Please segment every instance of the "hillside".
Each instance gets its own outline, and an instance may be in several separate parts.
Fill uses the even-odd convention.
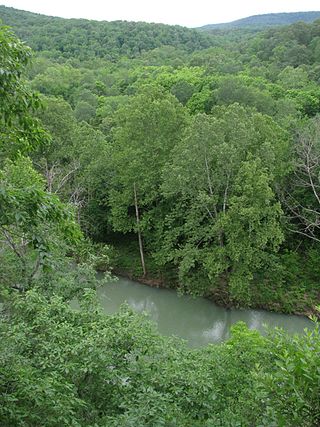
[[[94,57],[113,59],[119,56],[135,57],[146,51],[152,50],[165,45],[183,49],[190,52],[211,46],[210,36],[193,29],[177,26],[171,26],[163,24],[152,24],[140,22],[115,21],[111,22],[80,19],[65,19],[37,14],[3,6],[0,6],[0,19],[6,25],[11,26],[17,35],[36,51],[47,51],[68,58],[76,56],[82,59],[86,59]]]
[[[226,23],[216,24],[208,24],[200,28],[203,30],[223,29],[240,28],[259,28],[292,24],[298,22],[303,22],[310,23],[320,18],[320,11],[311,11],[309,12],[278,13],[272,13],[268,14],[258,15],[251,16],[230,22]]]

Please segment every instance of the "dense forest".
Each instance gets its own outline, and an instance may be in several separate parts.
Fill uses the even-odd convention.
[[[301,12],[279,13],[272,13],[259,15],[255,15],[233,21],[232,22],[216,24],[208,24],[200,28],[207,31],[212,29],[241,28],[249,28],[262,29],[266,27],[270,27],[288,25],[298,22],[312,23],[315,20],[320,18],[320,11],[315,11],[311,12]]]
[[[0,426],[173,426],[316,426],[320,424],[319,373],[320,338],[316,318],[319,314],[320,292],[320,21],[252,31],[236,29],[206,32],[157,24],[71,20],[41,16],[0,6],[0,52],[0,281],[1,285],[0,360]],[[233,328],[231,339],[222,344],[192,351],[179,339],[161,337],[146,319],[125,307],[116,315],[104,315],[96,302],[96,269],[106,271],[106,281],[112,270],[189,294],[205,296],[225,306],[258,307],[280,312],[313,315],[316,330],[296,337],[277,330],[264,337],[240,323]],[[78,299],[79,311],[71,308],[70,301]],[[23,42],[6,25],[11,25]]]
[[[29,44],[34,50],[48,51],[49,56],[58,55],[68,58],[89,59],[96,57],[114,61],[121,56],[135,57],[143,52],[164,46],[171,46],[191,52],[200,49],[209,47],[212,42],[211,37],[198,31],[178,26],[172,26],[161,24],[151,24],[143,22],[128,22],[124,21],[104,22],[81,19],[66,19],[51,17],[0,6],[0,16],[4,23],[14,28],[18,36]]]

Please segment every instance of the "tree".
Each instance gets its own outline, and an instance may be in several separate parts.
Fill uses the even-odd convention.
[[[33,169],[30,159],[21,157],[14,162],[8,160],[0,172],[0,241],[1,277],[4,284],[23,291],[30,287],[34,279],[43,268],[51,267],[51,259],[55,245],[63,245],[67,243],[75,243],[81,235],[80,231],[74,223],[72,211],[62,204],[56,196],[46,192],[43,178]]]
[[[186,104],[196,90],[194,86],[191,84],[183,80],[181,80],[174,84],[171,88],[171,93],[176,96],[177,99],[184,105]]]
[[[80,101],[76,104],[74,114],[78,121],[83,121],[90,122],[90,120],[94,118],[96,113],[96,110],[92,105],[85,101]]]
[[[32,155],[33,161],[37,168],[45,177],[48,191],[57,195],[65,202],[70,203],[75,207],[79,223],[89,232],[96,220],[86,214],[84,218],[82,214],[90,200],[92,206],[94,202],[101,203],[97,199],[92,201],[92,196],[100,182],[108,173],[108,166],[106,160],[107,143],[103,134],[86,123],[78,123],[74,116],[71,106],[64,100],[60,98],[48,97],[44,99],[45,109],[39,115],[43,124],[51,135],[51,143],[46,145],[35,151]]]
[[[21,74],[30,57],[30,51],[10,32],[4,27],[0,27],[0,34],[1,64],[4,70],[0,75],[2,85],[0,90],[4,101],[0,103],[1,121],[1,140],[10,147],[5,146],[1,153],[3,157],[0,172],[0,241],[1,275],[4,283],[21,290],[27,289],[41,268],[48,266],[50,262],[51,245],[53,241],[51,233],[59,235],[66,241],[75,241],[81,234],[73,220],[73,215],[68,207],[63,205],[58,198],[45,191],[42,177],[34,170],[30,159],[17,153],[25,153],[48,142],[47,134],[40,126],[39,121],[32,116],[32,112],[39,106],[38,99],[24,87],[21,78]]]
[[[33,89],[37,90],[46,95],[61,96],[67,99],[71,99],[74,92],[77,86],[80,82],[81,75],[80,71],[73,67],[65,65],[58,64],[54,64],[53,66],[47,68],[43,74],[39,74],[33,79],[32,84]]]
[[[13,34],[8,28],[0,25],[0,66],[1,70],[0,77],[0,164],[8,157],[14,158],[18,152],[27,153],[35,147],[45,143],[48,139],[47,135],[39,125],[39,122],[34,118],[33,113],[40,105],[39,99],[35,94],[31,93],[22,80],[21,75],[30,60],[31,54],[30,49],[24,46]]]
[[[222,285],[227,289],[233,274],[240,265],[252,268],[251,272],[247,271],[248,278],[242,282],[248,284],[260,269],[268,264],[268,254],[274,240],[275,252],[282,240],[281,228],[279,222],[281,215],[281,208],[274,199],[273,181],[276,176],[279,181],[288,173],[288,142],[286,134],[268,117],[236,105],[225,108],[214,109],[216,117],[201,115],[195,116],[183,139],[174,149],[170,160],[164,169],[162,190],[171,208],[167,213],[163,222],[158,224],[159,228],[158,235],[162,237],[155,255],[162,265],[173,262],[178,266],[181,287],[191,293],[208,294],[216,287]],[[235,301],[241,301],[241,286],[236,293],[236,287],[231,286],[229,290]],[[258,241],[262,235],[268,236],[265,244]],[[235,256],[236,251],[243,256],[241,263]],[[261,192],[261,199],[255,197],[255,192]],[[252,254],[256,254],[257,263],[253,263]],[[269,205],[273,207],[267,215],[267,209]],[[247,243],[249,248],[246,254],[244,247]],[[241,303],[249,303],[248,299],[244,298]],[[251,237],[249,230],[256,228]],[[232,226],[233,222],[238,225],[233,230]],[[238,183],[244,179],[243,187]],[[262,187],[253,189],[254,184]],[[247,192],[251,187],[251,197]],[[245,180],[249,180],[246,187]]]
[[[186,115],[176,99],[155,87],[147,86],[124,107],[116,113],[116,128],[114,134],[114,141],[112,156],[114,175],[112,187],[109,197],[109,201],[111,208],[111,221],[115,230],[125,232],[135,231],[138,236],[142,266],[143,264],[142,234],[150,228],[148,217],[151,210],[155,209],[157,201],[160,197],[160,186],[162,169],[172,149],[179,140],[186,122]]]
[[[294,68],[292,66],[288,66],[282,70],[278,77],[279,81],[284,88],[287,89],[296,89],[303,88],[307,86],[309,82],[308,74],[306,70],[302,67]]]
[[[290,230],[314,241],[320,242],[320,150],[320,117],[316,116],[315,118],[310,120],[300,131],[297,137],[295,147],[295,171],[291,185],[285,197],[285,203],[289,210],[292,220]]]
[[[41,147],[32,154],[35,164],[44,176],[47,184],[47,190],[61,195],[64,187],[80,166],[78,156],[75,155],[75,145],[77,138],[77,123],[72,110],[69,104],[61,98],[48,97],[43,99],[44,108],[38,115],[43,125],[51,135],[51,143]]]
[[[231,104],[236,102],[246,106],[254,107],[261,113],[272,115],[274,108],[274,101],[269,93],[265,90],[259,89],[252,84],[250,86],[245,78],[236,77],[230,77],[222,80],[219,85],[218,89],[216,91],[217,104]],[[258,80],[256,84],[257,87]]]
[[[270,186],[271,179],[259,160],[260,159],[243,162],[235,180],[234,194],[230,200],[230,207],[225,216],[219,218],[216,228],[224,230],[225,240],[222,256],[227,258],[229,274],[230,293],[233,299],[241,304],[250,304],[251,297],[250,292],[250,287],[258,271],[271,268],[274,261],[272,254],[276,253],[284,239],[281,223],[283,213],[280,203],[275,200],[275,195]]]

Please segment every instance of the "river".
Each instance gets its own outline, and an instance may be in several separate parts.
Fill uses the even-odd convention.
[[[280,327],[291,333],[302,333],[305,328],[312,329],[313,323],[305,317],[279,314],[260,310],[248,310],[226,309],[218,306],[204,298],[193,298],[189,296],[180,296],[173,290],[153,288],[121,277],[115,282],[109,283],[99,288],[98,292],[99,300],[106,313],[111,314],[117,311],[122,303],[126,303],[134,310],[138,312],[146,312],[151,320],[155,322],[160,333],[169,336],[174,335],[187,340],[190,347],[199,347],[211,343],[220,343],[229,337],[231,325],[239,321],[244,321],[250,329],[256,329],[265,334],[265,325],[271,328]]]

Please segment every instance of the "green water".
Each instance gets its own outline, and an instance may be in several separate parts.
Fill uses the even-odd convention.
[[[281,327],[291,333],[302,333],[305,327],[312,328],[312,322],[304,317],[278,314],[260,310],[239,310],[233,309],[229,310],[222,308],[203,298],[194,298],[186,296],[178,296],[176,292],[171,290],[153,288],[124,278],[119,278],[119,280],[101,287],[98,292],[100,301],[106,313],[113,313],[117,311],[120,305],[126,302],[131,308],[138,312],[146,312],[152,321],[156,323],[160,333],[164,335],[174,335],[186,339],[191,347],[197,347],[212,343],[217,343],[225,340],[229,335],[231,325],[239,321],[244,321],[250,329],[257,329],[262,332],[266,331],[264,325],[271,327]]]

